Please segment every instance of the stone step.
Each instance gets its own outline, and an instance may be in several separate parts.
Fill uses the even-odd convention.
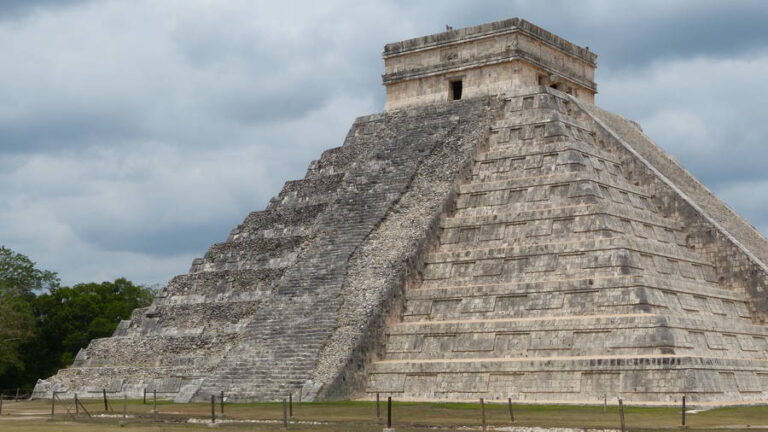
[[[284,274],[285,268],[269,269],[271,268],[260,269],[240,270],[236,271],[230,270],[213,271],[188,274],[174,277],[169,283],[158,295],[155,301],[159,304],[194,303],[214,303],[226,301],[240,301],[253,300],[272,289]]]
[[[702,267],[712,267],[707,261],[689,249],[674,244],[634,237],[609,237],[590,240],[563,242],[554,241],[535,244],[517,244],[496,248],[487,248],[480,244],[474,249],[443,251],[438,250],[427,255],[426,260],[427,265],[434,264],[472,262],[476,261],[514,259],[531,256],[569,256],[572,266],[575,261],[572,257],[580,257],[582,268],[593,268],[619,266],[625,266],[643,269],[664,266],[665,274],[670,274],[663,259],[686,263]],[[550,266],[554,266],[558,263],[554,259]]]
[[[633,224],[649,225],[678,232],[683,228],[677,220],[663,217],[646,209],[640,209],[610,200],[600,200],[596,202],[578,205],[546,206],[538,206],[528,209],[522,206],[513,212],[502,211],[496,206],[488,208],[482,213],[475,211],[470,215],[470,209],[460,210],[451,216],[442,219],[440,225],[443,229],[500,224],[521,223],[538,220],[563,219],[592,216],[598,216],[613,217],[607,222],[617,225],[613,229],[620,230],[622,225],[617,224],[616,218],[629,221]]]
[[[576,150],[563,150],[559,152],[537,153],[534,148],[528,150],[536,153],[531,155],[512,158],[476,162],[473,171],[469,184],[486,184],[511,181],[520,182],[515,184],[513,188],[524,187],[529,184],[539,185],[537,178],[541,177],[576,173],[585,180],[593,180],[605,185],[614,187],[620,190],[633,190],[633,186],[627,180],[621,171],[619,166],[595,157],[590,157]]]
[[[308,205],[301,207],[276,208],[269,210],[251,212],[242,223],[231,231],[228,241],[232,241],[258,237],[277,237],[294,236],[296,232],[309,229],[316,218],[328,205],[322,202],[321,204]]]
[[[183,303],[177,304],[159,303],[147,308],[142,319],[135,319],[128,331],[138,334],[159,335],[180,333],[180,335],[197,336],[205,332],[219,332],[223,333],[236,332],[247,323],[261,304],[262,300],[251,300],[214,303]]]
[[[457,202],[457,208],[463,208],[468,195],[495,192],[507,192],[507,201],[503,202],[497,200],[494,204],[501,205],[507,202],[514,202],[522,199],[522,192],[527,189],[529,201],[541,201],[551,197],[572,198],[589,195],[601,198],[611,198],[611,190],[620,193],[627,193],[641,201],[650,199],[650,194],[640,187],[632,185],[619,176],[606,175],[601,172],[590,170],[557,172],[541,175],[525,176],[516,171],[513,178],[505,174],[506,178],[499,176],[498,180],[480,180],[464,184],[459,187]],[[638,204],[638,208],[649,208],[649,204]],[[540,194],[535,196],[529,196],[534,193]]]
[[[768,337],[768,330],[763,326],[754,324],[749,321],[737,321],[721,317],[715,318],[677,314],[642,313],[620,314],[605,313],[598,315],[577,315],[550,317],[536,317],[532,316],[511,318],[485,319],[480,318],[466,319],[429,320],[402,322],[391,326],[388,331],[388,335],[424,335],[480,333],[492,334],[515,332],[580,331],[653,328],[674,328],[689,331],[707,331],[763,337]]]
[[[712,283],[674,278],[635,276],[597,277],[591,275],[583,279],[523,281],[493,284],[482,284],[434,287],[425,287],[407,291],[405,318],[432,315],[438,311],[447,312],[447,306],[452,302],[458,315],[475,316],[484,313],[546,313],[557,314],[575,305],[584,305],[582,312],[586,313],[589,305],[593,311],[628,305],[639,306],[653,306],[661,312],[699,312],[706,316],[726,316],[730,319],[752,319],[744,294],[724,289]]]
[[[93,340],[90,345],[79,354],[76,360],[76,365],[82,367],[106,367],[139,366],[156,368],[161,367],[191,367],[204,368],[215,366],[234,344],[236,333],[213,332],[204,334],[188,335],[136,335],[129,337],[118,337],[104,338]],[[211,355],[205,354],[212,350],[216,353]],[[151,357],[147,353],[154,353]]]
[[[274,238],[257,238],[234,242],[219,243],[212,246],[204,257],[194,263],[190,272],[196,273],[204,271],[221,270],[246,270],[268,268],[281,268],[289,266],[295,262],[299,249],[310,239],[305,236],[295,236],[297,237]]]
[[[663,355],[617,355],[610,356],[526,357],[498,359],[475,358],[450,360],[397,360],[373,363],[367,390],[403,397],[415,398],[460,400],[488,396],[492,398],[502,395],[520,401],[546,400],[567,402],[582,401],[604,395],[611,397],[621,396],[627,399],[671,403],[684,394],[691,400],[708,400],[714,395],[728,395],[736,401],[742,393],[759,393],[763,391],[764,375],[768,370],[765,361],[752,359],[731,359],[695,356]]]
[[[519,158],[527,156],[540,155],[570,151],[575,151],[582,154],[582,158],[585,156],[589,157],[589,163],[595,166],[593,159],[599,161],[603,161],[606,165],[609,163],[614,165],[613,167],[605,166],[607,171],[621,172],[620,162],[614,153],[610,153],[603,150],[590,143],[569,139],[553,142],[544,142],[531,146],[527,143],[523,143],[519,141],[512,142],[505,146],[497,146],[490,150],[478,154],[475,158],[475,163],[494,162],[499,162],[508,159]],[[602,163],[598,162],[597,166],[603,167]]]
[[[328,201],[321,198],[334,196],[344,180],[345,173],[339,173],[328,175],[289,181],[285,183],[280,193],[275,197],[271,199],[268,209],[272,209],[281,206],[292,206],[303,205],[301,206],[320,204]]]
[[[540,281],[536,283],[482,284],[445,288],[422,288],[408,293],[403,319],[408,322],[429,319],[497,319],[530,316],[536,318],[577,314],[601,314],[611,310],[622,313],[633,312],[648,312],[683,315],[710,319],[751,320],[752,316],[746,299],[738,293],[718,288],[711,288],[704,284],[698,285],[690,283],[676,287],[673,278],[668,285],[626,281],[621,278],[596,278],[594,283],[569,284],[562,281]]]
[[[608,370],[619,367],[645,366],[649,369],[657,368],[661,369],[681,366],[689,368],[693,366],[706,367],[730,366],[732,370],[746,369],[757,370],[761,372],[768,371],[768,365],[764,360],[708,357],[667,354],[655,354],[653,355],[614,355],[533,357],[487,358],[480,357],[448,360],[434,359],[381,360],[372,362],[372,374],[415,373],[483,373],[511,371],[531,371],[584,370]]]
[[[580,124],[553,111],[538,110],[521,116],[513,115],[497,121],[491,128],[492,133],[489,139],[489,147],[493,149],[499,146],[503,146],[516,142],[522,142],[534,146],[543,142],[550,142],[565,139],[574,139],[594,143],[594,137],[587,125]]]
[[[544,112],[548,118],[524,118],[516,117],[503,119],[492,126],[488,146],[490,152],[499,149],[513,149],[519,153],[523,147],[536,147],[553,143],[567,141],[574,141],[583,142],[586,146],[599,146],[594,130],[589,126],[582,123],[571,121],[560,116],[559,118],[550,112]]]
[[[319,214],[329,206],[326,204],[317,204],[303,207],[299,209],[291,208],[278,208],[267,210],[251,211],[239,226],[232,231],[235,232],[239,229],[244,229],[255,232],[272,228],[276,226],[302,226],[313,222]]]
[[[514,294],[491,296],[451,297],[433,300],[411,300],[407,302],[403,321],[408,323],[424,321],[513,319],[525,317],[535,319],[554,318],[582,314],[588,316],[609,313],[665,313],[668,309],[666,305],[656,299],[660,296],[649,295],[648,290],[644,288],[624,288],[615,290],[595,291],[546,292],[542,293]],[[696,315],[718,317],[705,311]],[[734,311],[729,316],[733,319],[740,320]]]
[[[516,246],[535,246],[539,244],[557,241],[564,242],[590,242],[596,239],[621,238],[628,237],[623,233],[617,232],[606,227],[605,221],[595,220],[588,216],[574,220],[540,220],[508,225],[490,225],[457,229],[444,230],[437,253],[465,252],[469,250],[484,249],[498,249]],[[655,237],[652,241],[659,241]]]

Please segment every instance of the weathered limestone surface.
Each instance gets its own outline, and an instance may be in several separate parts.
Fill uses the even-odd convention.
[[[409,106],[450,101],[450,86],[452,81],[462,81],[464,98],[514,93],[533,84],[545,84],[554,86],[586,102],[594,102],[594,95],[597,87],[593,80],[597,56],[586,48],[580,47],[520,18],[505,20],[388,44],[384,49],[385,73],[383,80],[387,88],[386,111]]]
[[[235,400],[278,400],[289,394],[303,400],[362,397],[377,392],[403,399],[507,399],[530,401],[602,403],[603,397],[623,396],[630,403],[673,404],[684,394],[697,403],[751,403],[768,401],[768,241],[645,136],[636,124],[594,106],[596,55],[523,20],[512,19],[390,44],[385,49],[387,104],[383,113],[356,119],[343,146],[326,151],[311,164],[304,179],[288,182],[265,210],[250,214],[228,237],[194,262],[188,274],[175,277],[148,308],[138,309],[108,338],[96,340],[78,354],[75,364],[36,386],[36,396],[49,396],[52,390],[85,394],[102,390],[137,396],[147,389],[181,401],[205,399],[223,390]]]
[[[406,309],[400,322],[389,326],[385,358],[373,363],[368,390],[411,399],[442,399],[511,398],[521,401],[598,402],[604,397],[622,396],[631,402],[673,403],[685,393],[696,402],[736,403],[768,400],[768,329],[763,323],[766,310],[761,289],[766,274],[748,250],[729,242],[729,233],[709,219],[708,212],[725,206],[713,200],[704,211],[690,205],[696,199],[684,195],[647,160],[640,159],[631,144],[598,117],[561,92],[543,87],[507,99],[503,116],[495,122],[487,150],[476,155],[471,179],[459,186],[455,212],[447,213],[442,220],[438,246],[426,257],[422,283],[406,291]],[[724,221],[740,228],[746,224],[730,212]],[[653,163],[664,164],[670,159],[657,149]]]

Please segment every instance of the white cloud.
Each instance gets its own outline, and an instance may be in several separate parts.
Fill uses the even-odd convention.
[[[765,163],[768,158],[768,124],[764,119],[765,95],[768,95],[768,85],[759,72],[768,69],[768,51],[726,59],[701,57],[655,62],[648,67],[607,77],[602,83],[598,104],[640,122],[646,133],[735,209],[764,233],[768,233],[768,212],[762,202],[754,194],[763,188],[755,186],[768,181]]]
[[[766,215],[766,198],[768,195],[768,179],[757,181],[727,182],[722,185],[715,191],[717,195],[727,202],[742,215],[764,234],[768,233],[768,218]]]
[[[294,9],[244,1],[220,2],[199,1],[157,2],[141,0],[85,3],[74,8],[44,11],[20,20],[0,23],[0,49],[5,59],[0,78],[0,95],[0,187],[6,199],[0,205],[0,242],[31,256],[44,267],[58,271],[67,283],[125,276],[143,282],[156,282],[187,270],[192,257],[202,255],[209,244],[224,240],[229,230],[252,210],[261,209],[286,180],[303,176],[307,164],[325,149],[340,145],[353,117],[378,111],[377,87],[367,86],[359,77],[359,54],[366,50],[372,63],[379,63],[378,50],[361,49],[366,41],[354,40],[375,17],[343,23],[342,9],[360,10],[353,2],[329,2],[321,10],[306,8]],[[393,8],[385,4],[373,10],[386,16]],[[329,31],[334,20],[341,31]]]
[[[763,119],[764,98],[768,91],[768,83],[756,72],[768,69],[768,51],[758,55],[732,59],[698,58],[656,62],[647,68],[608,77],[602,81],[598,104],[640,122],[646,133],[700,176],[715,183],[764,175],[762,162],[768,154],[762,143],[768,140],[768,128]]]

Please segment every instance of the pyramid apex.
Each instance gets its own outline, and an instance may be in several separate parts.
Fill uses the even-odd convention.
[[[598,56],[587,48],[576,45],[519,17],[454,30],[450,26],[443,32],[387,44],[384,49],[385,72],[383,82],[387,89],[386,109],[443,102],[463,98],[501,94],[514,94],[532,86],[547,85],[569,93],[584,101],[593,102],[597,87],[593,80]]]

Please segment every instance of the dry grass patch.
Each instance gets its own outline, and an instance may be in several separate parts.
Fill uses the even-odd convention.
[[[75,421],[65,408],[74,413],[72,401],[57,402],[56,420],[50,421],[50,401],[5,402],[0,420],[0,432],[104,431],[182,431],[209,430],[210,403],[177,404],[170,401],[157,401],[158,415],[153,414],[153,403],[143,404],[141,400],[128,400],[126,406],[128,420],[122,420],[123,403],[121,399],[111,401],[111,412],[105,412],[102,400],[84,400],[83,405],[94,417],[82,415]],[[289,429],[295,431],[344,431],[365,432],[382,431],[384,418],[377,420],[375,402],[363,401],[342,401],[344,402],[295,403],[292,423]],[[480,404],[456,403],[394,402],[393,407],[393,423],[398,431],[415,432],[479,428],[481,423]],[[614,429],[619,427],[618,407],[610,406],[605,413],[601,406],[514,405],[515,426],[555,427]],[[688,414],[687,425],[689,430],[731,430],[768,431],[768,406],[723,408]],[[282,431],[282,403],[235,403],[226,405],[223,420],[220,413],[220,406],[216,405],[218,429],[232,431]],[[627,407],[625,413],[627,428],[632,431],[649,430],[679,430],[681,415],[679,408]],[[510,425],[507,405],[488,403],[486,407],[486,420],[491,429]],[[386,403],[381,403],[381,417],[386,416]],[[197,418],[199,423],[189,423],[190,418]]]

